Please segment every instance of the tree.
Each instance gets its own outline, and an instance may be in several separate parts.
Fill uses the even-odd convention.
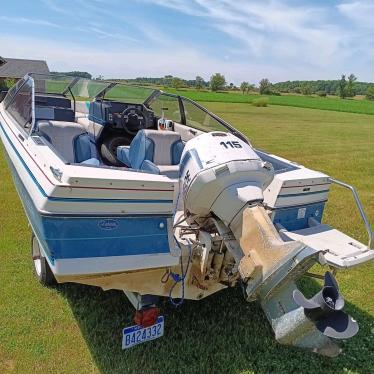
[[[252,84],[248,83],[246,91],[247,91],[247,93],[248,95],[250,91],[255,91],[255,87],[254,84]]]
[[[374,100],[374,86],[369,86],[367,90],[366,97],[367,100]]]
[[[210,79],[210,87],[212,91],[216,91],[221,90],[225,87],[226,83],[225,76],[219,73],[216,73],[212,75]]]
[[[183,86],[183,82],[182,79],[181,79],[177,77],[173,77],[172,82],[171,80],[171,85],[174,89],[178,90],[179,89]]]
[[[345,75],[343,74],[339,82],[338,93],[340,97],[340,98],[345,99],[347,95],[347,83]]]
[[[8,90],[13,87],[16,83],[16,80],[12,78],[6,78],[4,81],[4,83],[7,90],[8,88]]]
[[[260,94],[271,94],[271,90],[272,86],[271,82],[266,78],[264,79],[262,79],[259,83],[259,88]]]
[[[68,76],[79,77],[88,79],[92,79],[92,75],[90,73],[81,71],[70,71],[68,72],[50,72],[53,74],[59,74]]]
[[[317,91],[316,94],[321,97],[326,97],[327,95],[328,94],[324,91]]]
[[[204,84],[205,83],[203,78],[200,76],[196,76],[195,81],[195,86],[197,90],[198,88],[198,90],[203,88]]]
[[[245,82],[242,82],[240,86],[240,90],[241,90],[244,95],[247,90],[249,85],[249,84],[250,83],[243,81]]]
[[[171,75],[165,75],[163,79],[163,85],[166,86],[170,86],[173,79],[173,76]]]
[[[357,78],[354,74],[350,74],[348,77],[348,81],[347,85],[346,92],[347,97],[354,97],[355,95],[355,83],[357,79]]]
[[[339,79],[331,80],[325,80],[303,81],[288,81],[275,83],[271,85],[271,94],[277,91],[284,93],[290,92],[291,93],[301,93],[301,88],[304,83],[308,83],[311,87],[312,93],[322,92],[326,92],[327,95],[339,95],[339,91],[340,75]],[[354,81],[354,93],[357,95],[366,95],[367,90],[372,83]],[[348,81],[348,74],[346,78]],[[240,83],[238,89],[240,89]]]
[[[312,93],[312,89],[310,84],[305,82],[301,87],[301,93],[304,95],[311,95]]]

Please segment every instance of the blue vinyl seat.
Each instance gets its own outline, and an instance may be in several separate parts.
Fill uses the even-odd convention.
[[[63,159],[66,163],[78,163],[96,166],[100,164],[95,144],[92,141],[90,136],[82,125],[74,122],[58,121],[39,121],[37,127],[38,133],[46,139]]]
[[[161,174],[166,175],[171,178],[178,178],[180,158],[184,147],[180,134],[172,131],[148,130],[140,130],[132,141],[130,147],[126,146],[119,146],[117,149],[117,159],[130,168],[144,171],[155,174]]]

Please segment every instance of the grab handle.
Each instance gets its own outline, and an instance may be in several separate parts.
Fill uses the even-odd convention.
[[[369,240],[368,241],[368,248],[372,250],[373,238],[373,232],[371,228],[370,224],[363,207],[357,192],[355,188],[352,186],[344,182],[331,178],[329,178],[331,182],[338,185],[350,190],[352,193],[356,203],[357,208],[358,207],[361,217],[364,222],[365,226],[368,236]]]

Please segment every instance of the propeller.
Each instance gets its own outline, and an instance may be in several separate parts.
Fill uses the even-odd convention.
[[[317,329],[326,336],[337,339],[347,339],[354,336],[359,331],[358,323],[349,315],[342,310],[344,306],[344,300],[339,291],[338,285],[334,277],[330,272],[326,272],[324,276],[324,286],[317,294],[310,299],[308,299],[298,290],[293,290],[293,298],[296,304],[304,308],[305,314],[310,320],[314,322]]]

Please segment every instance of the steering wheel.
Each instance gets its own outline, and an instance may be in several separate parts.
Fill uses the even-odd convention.
[[[121,114],[121,124],[124,130],[128,133],[132,135],[136,134],[139,130],[144,129],[146,126],[146,119],[142,111],[138,109],[133,107],[129,107],[124,110]]]

